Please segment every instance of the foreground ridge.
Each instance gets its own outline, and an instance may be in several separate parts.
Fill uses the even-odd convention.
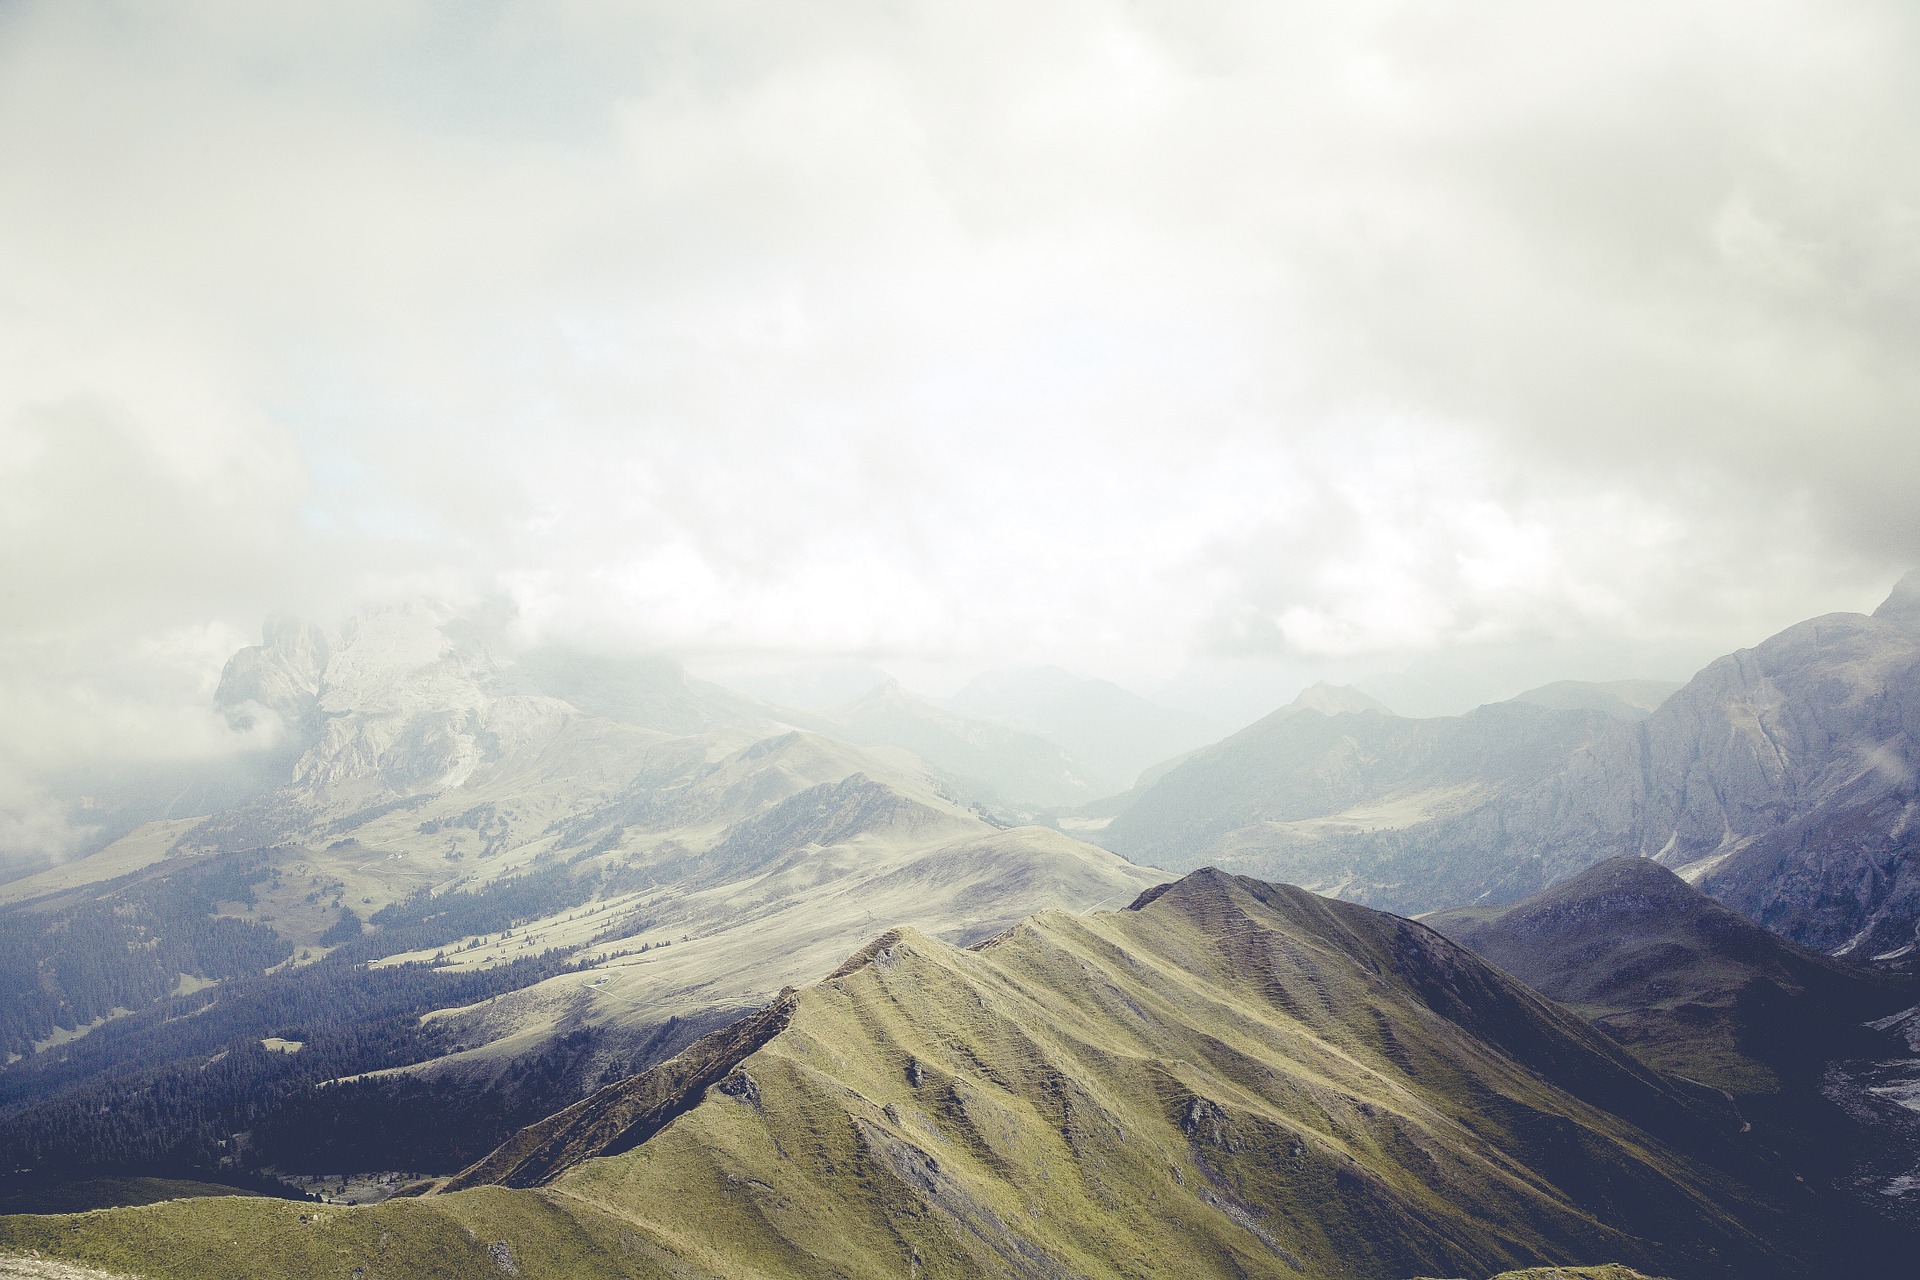
[[[1721,1096],[1657,1073],[1580,1020],[1421,924],[1295,889],[1202,870],[1111,914],[1038,914],[978,950],[962,950],[908,929],[889,930],[834,976],[527,1130],[433,1194],[354,1211],[211,1199],[61,1219],[4,1219],[0,1245],[161,1276],[500,1275],[509,1262],[523,1274],[638,1276],[1354,1277],[1483,1276],[1502,1269],[1607,1261],[1675,1278],[1819,1275],[1845,1245],[1836,1208],[1746,1134]]]

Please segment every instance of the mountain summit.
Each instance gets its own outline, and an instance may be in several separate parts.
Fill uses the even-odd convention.
[[[1284,717],[1304,711],[1314,711],[1326,716],[1373,712],[1385,715],[1394,714],[1385,704],[1350,685],[1335,685],[1323,680],[1317,682],[1303,690],[1294,700],[1274,714]]]
[[[1887,598],[1874,612],[1873,617],[1890,622],[1920,626],[1920,569],[1914,569],[1905,574],[1896,584]]]

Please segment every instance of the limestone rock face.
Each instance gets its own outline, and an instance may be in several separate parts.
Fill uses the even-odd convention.
[[[1920,916],[1920,873],[1912,861],[1920,802],[1920,576],[1909,575],[1873,615],[1832,614],[1797,624],[1760,644],[1714,661],[1642,720],[1629,722],[1590,710],[1505,702],[1450,719],[1406,720],[1374,712],[1278,715],[1192,757],[1162,777],[1112,822],[1102,839],[1125,856],[1177,868],[1216,862],[1408,912],[1514,900],[1611,856],[1652,857],[1754,918],[1811,947],[1878,954],[1912,943]]]
[[[281,615],[267,621],[262,644],[241,650],[228,660],[215,703],[237,725],[267,714],[278,718],[297,751],[284,785],[270,800],[227,822],[242,839],[285,837],[380,805],[460,789],[484,775],[551,756],[569,730],[590,719],[627,731],[628,738],[734,729],[750,736],[778,727],[762,707],[696,681],[669,662],[599,662],[583,655],[510,649],[498,620],[436,600],[416,599],[363,611],[332,627]],[[206,834],[218,845],[223,838],[217,822]]]

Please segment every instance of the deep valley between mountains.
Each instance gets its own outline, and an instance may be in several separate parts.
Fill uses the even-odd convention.
[[[1919,954],[1920,578],[1909,577],[1875,614],[1820,617],[1710,665],[1685,686],[1556,684],[1452,718],[1404,718],[1356,690],[1324,686],[1229,736],[1110,685],[1051,673],[986,678],[944,706],[890,684],[828,710],[784,709],[693,678],[672,664],[513,648],[496,621],[426,600],[367,612],[336,628],[281,618],[229,662],[215,702],[232,723],[278,726],[280,745],[239,772],[88,779],[97,848],[0,882],[0,1276],[289,1277],[1356,1277],[1798,1277],[1900,1274],[1920,1252]]]

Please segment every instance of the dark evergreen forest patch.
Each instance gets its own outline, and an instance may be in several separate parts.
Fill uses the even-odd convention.
[[[361,920],[345,909],[327,937],[335,949],[313,963],[283,968],[294,947],[266,926],[215,913],[252,903],[254,887],[277,874],[274,850],[205,859],[163,876],[128,876],[75,903],[16,907],[0,915],[0,1030],[25,1058],[0,1071],[0,1169],[137,1169],[168,1172],[261,1168],[457,1167],[520,1125],[572,1100],[629,1046],[605,1044],[605,1033],[577,1033],[505,1068],[486,1091],[410,1079],[321,1086],[332,1079],[420,1063],[470,1046],[445,1026],[419,1022],[429,1010],[475,1003],[568,971],[571,960],[551,952],[480,970],[452,970],[433,963],[370,965],[385,956],[450,946],[472,935],[497,932],[588,900],[597,883],[560,864],[467,892],[416,895]],[[118,1013],[77,1040],[34,1054],[33,1041]],[[218,985],[173,996],[183,972]],[[271,1052],[260,1041],[274,1037],[302,1043],[298,1053]],[[457,1101],[460,1124],[447,1123]]]

